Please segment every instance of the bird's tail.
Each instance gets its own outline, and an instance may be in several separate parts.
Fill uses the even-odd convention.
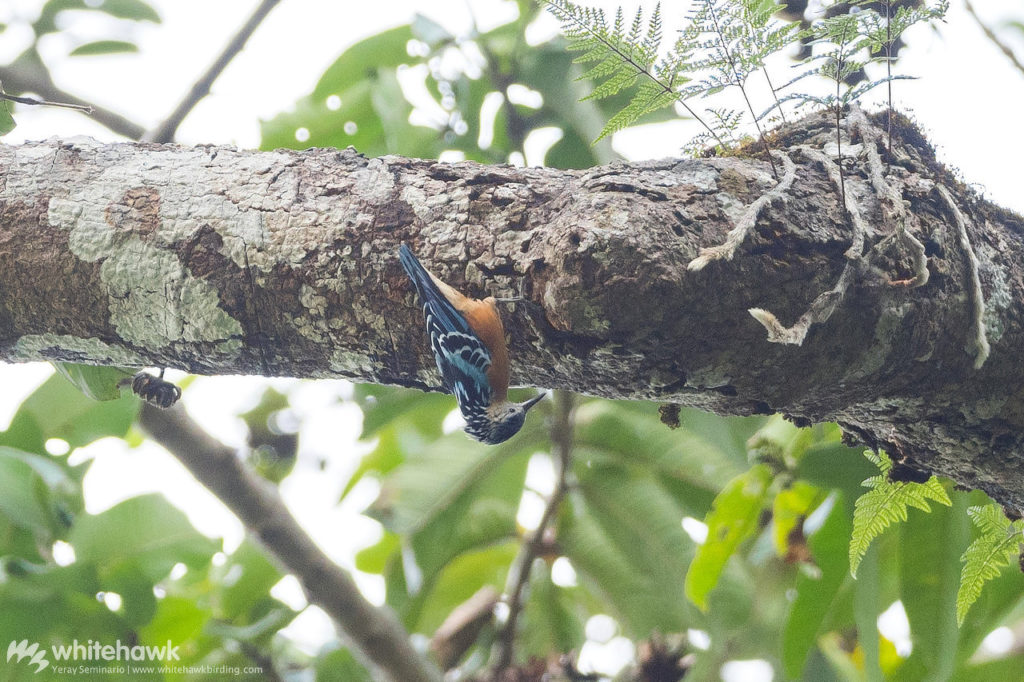
[[[464,317],[454,307],[435,283],[431,275],[424,267],[406,244],[402,243],[399,250],[400,261],[404,269],[412,281],[424,310],[424,314],[433,318],[433,323],[438,325],[443,333],[458,332],[466,333],[470,330]]]
[[[440,294],[432,280],[429,273],[422,265],[413,253],[407,244],[401,243],[399,251],[399,255],[400,261],[404,269],[412,281],[421,299],[427,298],[428,293],[435,296],[439,296]]]

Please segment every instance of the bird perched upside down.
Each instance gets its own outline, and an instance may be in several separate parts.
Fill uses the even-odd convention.
[[[470,437],[487,444],[498,444],[511,438],[523,425],[527,410],[544,397],[542,393],[522,403],[508,402],[509,360],[503,326],[493,297],[478,300],[465,296],[440,280],[422,266],[407,245],[402,244],[399,251],[401,264],[412,281],[422,305],[433,352],[445,389],[454,394],[467,424],[465,430]]]

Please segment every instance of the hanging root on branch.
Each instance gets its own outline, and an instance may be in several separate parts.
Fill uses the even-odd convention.
[[[837,283],[831,290],[821,293],[792,327],[786,327],[769,311],[759,308],[752,308],[747,311],[768,331],[768,341],[774,343],[801,345],[812,325],[827,321],[844,298],[854,281],[862,260],[865,237],[868,231],[868,226],[861,213],[860,209],[851,193],[846,193],[845,206],[853,224],[853,243],[845,253],[847,261]],[[797,148],[808,158],[821,164],[838,190],[841,185],[840,167],[826,154],[816,149],[806,146]]]
[[[960,210],[950,192],[942,184],[937,184],[936,189],[947,205],[957,224],[960,244],[967,260],[970,277],[969,293],[972,307],[972,322],[974,330],[974,336],[969,341],[969,348],[974,354],[974,369],[980,369],[983,365],[991,352],[984,323],[985,304],[980,280],[978,259],[970,242],[967,230],[966,218]]]
[[[785,195],[792,185],[796,175],[796,166],[787,154],[772,150],[772,154],[781,159],[784,167],[783,177],[774,188],[768,191],[746,207],[733,228],[728,232],[725,242],[718,246],[702,248],[698,256],[689,262],[687,267],[688,271],[699,271],[715,260],[731,260],[739,247],[754,229],[761,211],[772,202],[778,200],[785,200]]]
[[[925,247],[908,229],[908,223],[917,223],[916,219],[908,212],[906,204],[893,185],[885,179],[878,147],[880,140],[879,132],[870,123],[861,107],[855,104],[851,106],[848,118],[851,138],[855,130],[861,136],[866,154],[869,180],[880,202],[884,224],[891,227],[890,234],[873,247],[872,254],[882,254],[894,243],[898,243],[909,252],[913,266],[914,276],[908,279],[890,281],[891,285],[898,286],[919,287],[927,283],[929,279]]]

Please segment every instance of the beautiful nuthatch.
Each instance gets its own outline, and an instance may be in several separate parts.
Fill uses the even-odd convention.
[[[544,397],[544,392],[522,403],[508,402],[509,360],[502,322],[493,296],[478,300],[465,296],[440,280],[422,266],[406,244],[400,246],[400,261],[412,281],[422,304],[432,350],[446,390],[454,394],[467,424],[465,430],[469,436],[486,444],[498,444],[511,438],[523,426],[526,411]]]

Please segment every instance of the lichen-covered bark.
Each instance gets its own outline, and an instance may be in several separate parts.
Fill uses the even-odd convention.
[[[47,359],[127,365],[165,365],[205,374],[250,373],[351,379],[432,388],[439,384],[412,292],[397,261],[397,245],[405,240],[438,275],[473,295],[524,296],[526,301],[508,306],[505,317],[513,360],[513,382],[612,397],[672,401],[731,415],[784,411],[799,420],[837,420],[864,442],[887,449],[909,466],[942,473],[1024,510],[1024,228],[1021,218],[976,198],[935,162],[921,135],[905,124],[886,179],[909,206],[910,230],[928,254],[928,283],[916,289],[893,282],[914,279],[913,259],[895,240],[879,245],[893,231],[865,166],[862,140],[844,140],[846,186],[866,223],[865,258],[854,262],[852,284],[827,322],[812,325],[801,346],[770,343],[748,308],[769,309],[784,326],[795,322],[821,293],[833,289],[851,258],[852,224],[825,169],[797,147],[825,148],[834,135],[826,117],[812,116],[776,134],[774,145],[797,163],[795,182],[760,211],[754,230],[732,259],[714,260],[697,272],[687,268],[703,247],[721,245],[745,207],[777,185],[765,161],[742,157],[618,164],[581,171],[451,164],[393,157],[368,159],[350,150],[250,152],[228,148],[52,141],[0,148],[0,358],[17,361]],[[948,188],[963,216],[983,295],[984,329],[992,353],[977,370],[970,256],[940,186]]]

